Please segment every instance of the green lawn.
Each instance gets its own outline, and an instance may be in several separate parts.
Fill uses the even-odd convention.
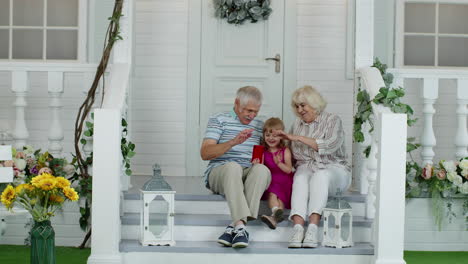
[[[414,251],[405,251],[404,256],[405,261],[409,264],[468,264],[468,252],[436,252]],[[25,246],[4,245],[0,245],[0,264],[25,264],[29,263],[29,253],[30,255],[29,247]],[[56,256],[57,264],[86,264],[88,258],[90,254],[90,249],[85,249],[81,250],[76,248],[64,247],[56,247]]]
[[[468,264],[468,251],[462,252],[439,252],[417,251],[404,251],[404,258],[407,264]]]
[[[30,247],[26,246],[4,245],[0,245],[0,264],[26,264],[30,262]],[[56,264],[85,264],[90,254],[90,248],[80,249],[67,247],[56,247]]]

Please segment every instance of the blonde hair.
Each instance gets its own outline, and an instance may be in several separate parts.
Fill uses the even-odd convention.
[[[281,119],[274,117],[272,117],[265,121],[263,128],[263,133],[262,131],[263,136],[261,142],[261,143],[264,147],[268,148],[268,145],[266,144],[264,136],[266,132],[272,133],[271,132],[276,129],[280,130],[284,130],[285,128],[283,121]],[[280,148],[282,148],[286,146],[286,143],[284,139],[281,139],[279,145]]]
[[[309,85],[306,85],[302,87],[295,90],[292,96],[291,105],[296,116],[301,116],[297,112],[296,105],[304,103],[310,106],[319,114],[327,107],[327,103],[320,93],[313,87]]]
[[[236,97],[239,101],[240,106],[242,107],[249,103],[250,102],[260,105],[262,104],[262,95],[259,89],[253,86],[246,86],[239,88],[237,91]]]

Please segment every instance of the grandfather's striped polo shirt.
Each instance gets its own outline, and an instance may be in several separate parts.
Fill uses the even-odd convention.
[[[240,122],[236,113],[232,109],[231,111],[223,112],[212,115],[209,119],[204,139],[212,139],[216,140],[218,144],[227,142],[232,139],[243,130],[248,129],[254,129],[251,137],[241,144],[237,145],[233,147],[221,156],[211,160],[208,165],[204,175],[206,186],[209,187],[208,176],[212,169],[225,163],[230,162],[236,162],[243,167],[251,167],[251,162],[250,162],[254,145],[259,144],[262,136],[263,121],[256,119],[252,120],[249,124],[245,125]]]

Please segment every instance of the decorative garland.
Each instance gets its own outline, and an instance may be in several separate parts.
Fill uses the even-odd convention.
[[[373,117],[374,114],[372,110],[371,102],[382,105],[391,109],[392,112],[397,113],[403,113],[408,115],[407,124],[408,126],[412,126],[417,120],[411,118],[413,114],[413,109],[408,105],[401,102],[401,98],[403,98],[405,94],[404,88],[400,87],[393,89],[389,88],[393,81],[393,75],[386,72],[387,65],[381,63],[377,57],[372,66],[379,70],[385,83],[385,87],[381,87],[378,94],[371,100],[367,91],[359,89],[357,96],[358,108],[357,112],[354,117],[353,138],[355,142],[364,142],[364,134],[362,131],[362,126],[368,121],[370,125],[369,134],[374,130]],[[419,144],[413,144],[414,138],[409,138],[407,144],[407,152],[411,152],[419,147]],[[367,158],[370,152],[370,145],[363,151]]]
[[[250,20],[250,22],[255,23],[260,20],[267,20],[272,11],[269,0],[214,0],[215,8],[215,16],[221,18],[226,18],[228,23],[238,25],[243,24],[246,20]]]
[[[407,152],[410,158],[406,163],[406,198],[431,197],[432,203],[432,213],[436,224],[441,231],[442,226],[442,222],[445,216],[451,223],[451,219],[458,216],[453,209],[454,198],[460,198],[464,199],[461,214],[465,219],[468,228],[468,199],[466,199],[466,190],[453,184],[454,178],[459,177],[464,184],[468,180],[464,171],[466,164],[467,157],[453,163],[442,161],[437,166],[427,165],[423,168],[413,159],[411,152],[419,148],[421,145],[415,142],[415,138],[407,138]],[[362,125],[368,121],[370,125],[369,134],[373,131],[374,127],[373,120],[373,114],[371,102],[389,107],[393,113],[406,113],[408,116],[407,125],[411,126],[416,123],[417,119],[412,119],[413,112],[412,108],[408,105],[401,103],[401,99],[405,94],[404,89],[400,87],[393,89],[389,88],[393,81],[393,75],[386,72],[387,65],[383,64],[376,58],[372,67],[379,69],[385,84],[385,87],[380,88],[378,94],[371,100],[367,91],[359,89],[357,96],[358,108],[357,112],[354,117],[353,138],[355,142],[364,142],[364,135],[362,131]],[[365,156],[368,157],[370,153],[371,147],[369,146],[364,151]]]

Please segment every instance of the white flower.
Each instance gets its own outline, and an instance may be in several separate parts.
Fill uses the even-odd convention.
[[[468,181],[464,183],[459,189],[462,194],[468,194]]]
[[[25,148],[24,149],[23,152],[28,155],[33,154],[34,152],[34,148],[32,146],[28,145],[27,145],[23,147]]]
[[[459,163],[459,167],[463,170],[468,170],[468,159],[464,159]]]
[[[27,164],[25,160],[23,159],[14,159],[15,167],[20,170],[21,170],[21,171],[25,169]]]
[[[455,186],[461,187],[463,183],[463,180],[461,176],[457,175],[456,175],[453,182]]]
[[[454,182],[455,178],[459,175],[455,174],[457,173],[452,171],[447,173],[447,178],[450,182]]]
[[[468,169],[463,169],[461,173],[463,177],[464,177],[468,179]]]
[[[75,167],[73,165],[69,164],[67,164],[63,169],[65,173],[69,176],[74,174],[75,172]]]
[[[452,161],[447,161],[442,163],[444,168],[446,169],[446,171],[450,173],[451,172],[455,172],[456,170],[456,166],[454,162]]]

